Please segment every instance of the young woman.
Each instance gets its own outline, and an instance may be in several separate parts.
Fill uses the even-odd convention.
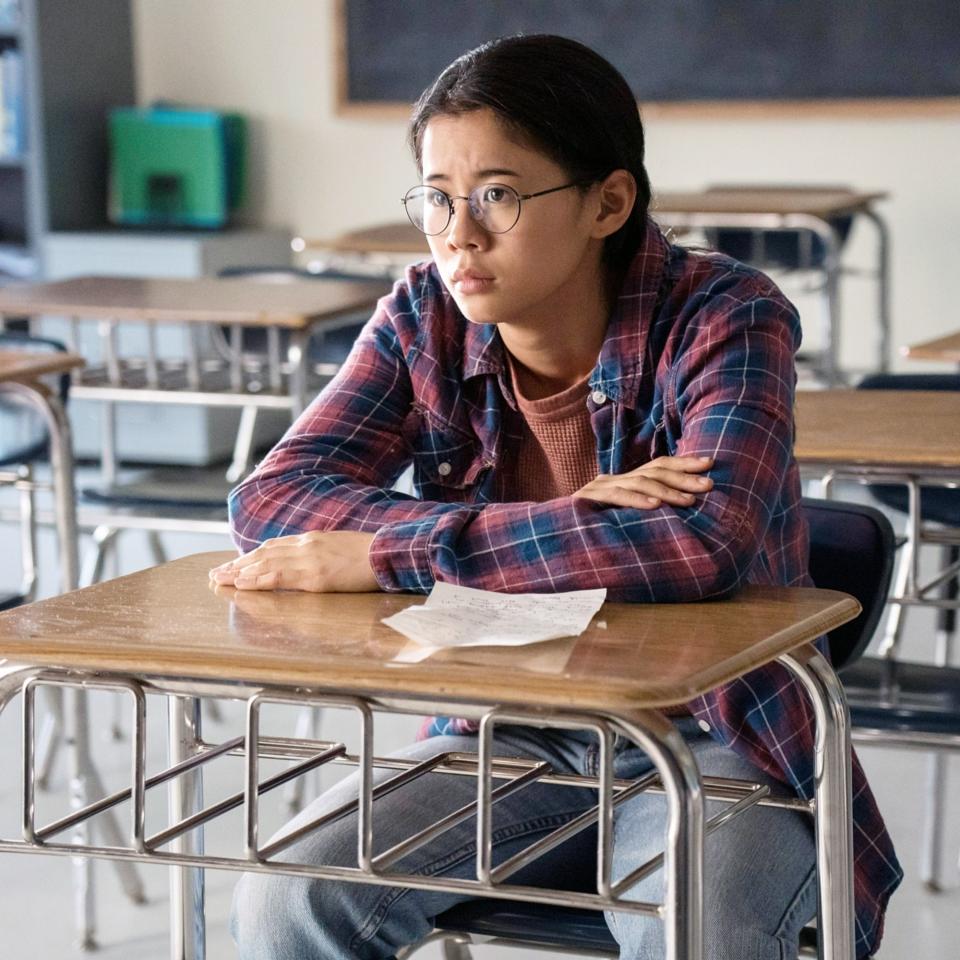
[[[235,538],[244,555],[211,573],[214,581],[248,589],[428,591],[437,579],[498,591],[560,591],[604,586],[611,600],[661,603],[721,596],[744,584],[807,584],[807,548],[797,468],[792,456],[794,357],[801,333],[795,310],[766,276],[722,256],[695,254],[669,244],[651,218],[642,126],[630,87],[610,64],[585,46],[559,37],[529,36],[493,41],[457,59],[422,96],[412,117],[411,140],[422,180],[404,198],[409,219],[428,236],[433,260],[410,267],[368,323],[343,368],[230,501]],[[430,931],[433,918],[459,899],[449,894],[256,875],[243,878],[235,900],[234,931],[243,958],[387,958]],[[806,818],[762,808],[720,830],[706,844],[705,904],[708,958],[795,957],[799,931],[815,913],[814,842]],[[773,664],[691,703],[673,717],[706,775],[742,777],[807,797],[812,794],[812,719],[803,693],[783,669]],[[886,901],[900,879],[899,866],[861,769],[855,764],[854,799],[858,957],[877,948]],[[494,858],[500,860],[581,813],[588,799],[572,788],[541,786],[506,799],[497,809]],[[470,800],[474,789],[461,777],[437,784],[428,776],[377,801],[382,844],[394,843]],[[558,769],[584,774],[597,765],[592,734],[504,727],[497,734],[496,753],[546,759]],[[641,795],[617,809],[614,871],[621,876],[661,847],[665,814],[662,799]],[[473,868],[473,823],[469,821],[407,857],[402,867],[427,874],[469,876]],[[356,822],[349,817],[328,825],[292,849],[298,860],[355,865]],[[607,918],[625,959],[662,956],[661,923],[622,913]],[[551,883],[591,869],[589,838],[580,837],[527,868],[522,881]],[[477,749],[469,723],[438,717],[407,757]],[[619,777],[638,777],[650,768],[641,750],[619,742],[614,769]],[[306,809],[303,820],[339,805],[356,788],[347,780]],[[412,462],[417,497],[395,492],[393,482]],[[661,878],[656,874],[633,889],[643,899],[659,899]]]

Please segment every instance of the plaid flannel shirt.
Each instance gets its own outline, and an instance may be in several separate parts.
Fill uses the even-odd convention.
[[[383,590],[428,592],[437,579],[502,592],[546,592],[605,587],[611,600],[638,602],[688,601],[727,595],[742,584],[808,585],[806,528],[800,513],[800,481],[793,455],[794,356],[801,337],[797,312],[767,276],[720,255],[697,254],[669,244],[651,221],[644,244],[625,276],[590,383],[588,404],[596,440],[598,473],[623,473],[661,455],[713,456],[713,489],[688,508],[630,509],[567,497],[541,503],[503,502],[500,480],[516,446],[515,407],[502,343],[495,327],[466,322],[430,262],[411,266],[365,327],[343,367],[248,479],[230,494],[230,511],[235,543],[246,552],[268,538],[312,530],[352,529],[375,534],[368,556]],[[687,705],[717,739],[810,799],[813,791],[813,717],[804,694],[785,667],[771,663]],[[856,756],[853,785],[857,957],[866,956],[879,944],[887,899],[903,877],[892,844]],[[427,733],[461,732],[468,727],[456,718],[435,718]],[[390,489],[412,462],[415,497]]]

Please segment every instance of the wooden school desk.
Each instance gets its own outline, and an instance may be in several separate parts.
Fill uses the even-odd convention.
[[[924,526],[920,509],[920,489],[929,486],[957,486],[960,482],[960,392],[938,391],[855,390],[798,391],[797,393],[795,455],[803,471],[824,477],[825,494],[834,478],[850,478],[863,482],[902,484],[908,488],[909,504],[905,546],[911,556],[904,590],[891,596],[889,602],[942,609],[959,607],[958,601],[928,595],[942,584],[948,571],[940,571],[924,585],[919,582],[919,545],[927,543],[946,545],[960,542],[960,529]]]
[[[406,595],[369,594],[239,593],[231,588],[210,588],[207,572],[232,554],[200,554],[0,615],[0,657],[8,658],[0,689],[0,709],[21,691],[24,698],[24,837],[0,840],[0,851],[77,855],[161,863],[173,867],[173,957],[195,960],[203,955],[202,868],[294,874],[602,909],[611,908],[660,917],[665,922],[668,960],[702,960],[702,868],[705,796],[728,804],[708,830],[757,803],[813,812],[818,851],[822,956],[835,960],[853,956],[852,840],[848,714],[834,671],[809,641],[857,615],[858,603],[844,594],[814,589],[746,587],[731,600],[674,605],[606,604],[583,635],[528,647],[445,650],[420,661],[403,655],[410,645],[380,620],[421,598]],[[679,704],[777,658],[796,674],[815,703],[817,791],[814,802],[770,796],[765,787],[711,778],[702,784],[688,746],[659,708]],[[133,703],[134,770],[131,787],[51,824],[36,823],[33,798],[33,701],[36,688],[46,684],[107,688],[126,693]],[[597,892],[577,893],[504,883],[512,867],[491,864],[491,803],[537,779],[598,789],[599,806],[583,826],[599,823]],[[376,795],[429,771],[477,778],[478,802],[459,811],[454,822],[478,818],[477,879],[427,878],[390,868],[403,852],[441,832],[449,818],[387,852],[373,856]],[[258,794],[328,761],[353,763],[360,769],[360,797],[342,811],[358,813],[358,858],[356,867],[295,864],[277,859],[292,838],[265,844],[258,838]],[[668,812],[664,906],[623,899],[637,874],[614,883],[609,872],[613,806],[644,788],[665,793]],[[375,716],[437,712],[481,719],[480,756],[453,754],[423,763],[372,758]],[[599,734],[599,777],[558,776],[531,761],[491,759],[491,734],[496,722],[590,729]],[[349,756],[344,745],[261,737],[258,717],[264,703],[335,705],[355,712],[362,747]],[[83,818],[123,801],[132,815],[131,840],[123,847],[76,846],[59,835]],[[247,702],[246,734],[217,745],[199,743],[197,696],[229,697]],[[145,778],[145,696],[149,693],[167,697],[173,771]],[[229,751],[245,757],[244,790],[199,812],[201,763]],[[187,830],[242,805],[245,837],[238,853],[214,856],[187,842]],[[646,749],[660,774],[632,782],[612,779],[612,741],[620,733]],[[151,837],[144,834],[145,796],[150,786],[169,783],[172,824]],[[298,765],[259,784],[259,756],[294,759]],[[398,770],[388,786],[371,787],[374,767]],[[637,871],[660,868],[658,857]]]
[[[938,361],[960,364],[960,331],[931,340],[908,346],[902,349],[903,356],[911,359]]]
[[[113,482],[115,420],[113,404],[119,402],[170,403],[243,408],[234,466],[248,457],[257,409],[285,409],[295,416],[309,401],[308,375],[316,372],[330,376],[332,370],[313,371],[308,354],[309,337],[336,327],[346,313],[370,308],[390,288],[383,282],[307,281],[273,284],[231,279],[147,279],[108,277],[83,277],[54,283],[15,284],[0,288],[0,315],[28,316],[55,315],[70,318],[70,348],[79,349],[81,322],[96,322],[99,334],[100,362],[89,364],[82,374],[75,376],[71,391],[74,398],[104,402],[103,456],[105,483]],[[187,347],[182,356],[169,358],[158,355],[155,330],[158,324],[182,324]],[[146,348],[144,356],[120,356],[117,339],[120,325],[140,324],[146,331]],[[261,330],[265,341],[262,352],[252,358],[242,347],[244,331]],[[222,340],[221,326],[227,328],[227,342],[221,355],[201,350],[200,331]],[[284,354],[281,331],[286,333],[287,345]]]
[[[745,186],[714,188],[690,192],[665,192],[656,194],[650,211],[660,225],[680,231],[731,228],[758,230],[797,230],[816,235],[824,245],[825,252],[822,267],[824,278],[823,348],[815,364],[816,372],[827,385],[837,385],[842,379],[839,363],[839,339],[841,326],[840,279],[840,255],[841,239],[834,225],[837,219],[852,216],[865,218],[873,224],[877,234],[876,274],[878,294],[877,311],[876,370],[887,370],[889,360],[889,245],[886,225],[873,206],[887,195],[880,193],[867,193],[828,187],[773,187]]]
[[[39,411],[45,420],[48,431],[59,555],[61,588],[64,592],[77,587],[78,556],[73,460],[70,425],[58,395],[38,379],[49,374],[57,375],[81,368],[85,360],[76,354],[59,351],[47,353],[0,349],[0,395],[8,395],[24,401]]]

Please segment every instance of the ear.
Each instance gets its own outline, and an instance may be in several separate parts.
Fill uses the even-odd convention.
[[[601,239],[613,234],[622,227],[629,217],[633,209],[637,193],[636,181],[631,173],[624,169],[618,169],[611,173],[594,188],[598,190],[598,206],[591,234],[594,238]]]

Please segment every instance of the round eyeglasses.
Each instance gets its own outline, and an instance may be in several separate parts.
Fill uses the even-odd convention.
[[[582,185],[587,181],[579,180],[549,189],[527,194],[520,194],[510,186],[498,183],[488,183],[477,186],[466,196],[452,196],[435,187],[423,185],[412,187],[401,200],[409,219],[413,226],[430,237],[445,232],[454,214],[454,200],[466,200],[472,218],[488,232],[498,234],[509,232],[519,220],[523,201]]]

